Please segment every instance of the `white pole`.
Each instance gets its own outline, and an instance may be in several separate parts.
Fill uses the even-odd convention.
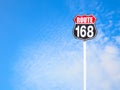
[[[84,78],[83,82],[84,86],[84,90],[86,90],[86,71],[87,73],[86,68],[86,41],[83,41],[83,61],[84,59],[83,64],[83,72],[84,70],[83,77],[84,77],[83,80]]]

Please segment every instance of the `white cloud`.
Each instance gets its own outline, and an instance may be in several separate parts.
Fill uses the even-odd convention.
[[[20,60],[21,61],[16,64],[15,70],[17,74],[18,72],[18,78],[16,82],[20,82],[17,84],[19,84],[17,88],[19,88],[23,90],[27,89],[27,88],[36,87],[36,90],[56,90],[56,88],[64,90],[69,90],[67,89],[74,90],[83,90],[83,68],[82,51],[82,47],[79,46],[77,44],[83,44],[78,42],[76,45],[72,44],[76,42],[75,40],[64,45],[64,49],[62,46],[55,47],[54,45],[52,46],[44,46],[42,50],[41,49],[41,45],[32,46],[33,50],[28,49],[23,52],[24,54]],[[119,57],[120,59],[119,52],[120,54],[118,47],[113,44],[112,46],[108,44],[102,46],[99,44],[93,42],[95,41],[89,41],[87,45],[87,88],[89,88],[89,90],[113,90],[112,87],[120,83],[120,74],[119,67],[120,69],[120,64]],[[118,85],[117,88],[120,88]],[[30,90],[32,90],[33,89],[28,89]]]

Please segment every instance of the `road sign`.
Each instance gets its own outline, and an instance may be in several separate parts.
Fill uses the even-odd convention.
[[[86,16],[88,15],[82,15],[84,16],[77,15],[74,19],[75,26],[74,27],[74,32],[73,30],[74,37],[79,39],[86,40],[91,39],[95,37],[97,33],[95,26],[95,24],[96,18],[92,15]]]
[[[77,15],[74,19],[75,26],[74,27],[73,33],[75,38],[81,39],[84,40],[83,43],[83,73],[84,71],[83,76],[84,76],[83,81],[83,86],[84,90],[88,89],[87,88],[87,82],[86,84],[87,80],[87,69],[86,54],[86,40],[92,39],[96,36],[97,32],[95,27],[95,23],[96,19],[93,15],[87,15],[89,16],[85,15],[82,16],[78,15]]]

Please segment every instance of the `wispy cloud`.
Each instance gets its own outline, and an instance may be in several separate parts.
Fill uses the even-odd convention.
[[[83,67],[82,62],[83,64],[82,53],[82,48],[81,43],[77,43],[77,41],[73,41],[68,43],[63,47],[65,48],[61,48],[61,46],[56,47],[54,46],[44,47],[41,51],[41,47],[38,46],[40,45],[32,46],[35,48],[32,50],[28,50],[30,49],[25,50],[28,52],[22,52],[26,55],[20,56],[23,58],[20,58],[20,62],[17,63],[15,69],[15,73],[19,73],[14,77],[18,77],[17,78],[16,82],[18,83],[18,87],[16,88],[19,88],[23,90],[32,87],[37,89],[35,90],[54,90],[58,89],[67,90],[67,89],[74,90],[82,90],[83,80]],[[89,43],[91,41],[89,41],[87,45],[87,88],[89,88],[89,90],[97,90],[95,89],[101,90],[99,89],[106,90],[113,90],[112,87],[116,86],[119,90],[120,76],[120,70],[119,72],[120,64],[120,59],[119,61],[120,55],[119,48],[112,43],[109,43],[109,42],[105,45],[98,44],[93,42]],[[79,46],[78,46],[72,43],[75,43],[81,45]]]

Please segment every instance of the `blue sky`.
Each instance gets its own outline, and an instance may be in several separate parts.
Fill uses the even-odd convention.
[[[12,0],[2,0],[0,3],[0,36],[0,90],[19,90],[35,90],[51,90],[82,90],[82,75],[81,77],[82,69],[82,42],[73,38],[72,31],[74,24],[73,19],[75,15],[80,14],[80,15],[85,14],[91,14],[91,13],[95,15],[97,19],[96,26],[98,30],[98,35],[95,40],[88,41],[88,47],[91,48],[88,52],[88,56],[94,61],[93,65],[88,61],[88,67],[90,67],[89,74],[93,70],[94,72],[94,64],[98,66],[96,70],[96,76],[94,79],[93,76],[94,75],[88,76],[88,88],[94,88],[88,90],[104,90],[104,86],[93,87],[98,85],[94,84],[90,87],[91,80],[89,79],[92,78],[96,81],[97,84],[101,84],[97,82],[104,82],[106,86],[107,90],[120,90],[119,82],[120,84],[120,70],[118,70],[119,66],[116,64],[120,62],[120,19],[120,6],[119,8],[120,1],[108,0],[91,0],[93,1],[85,0],[58,0],[16,0],[18,1]],[[44,67],[49,60],[50,65],[43,70],[42,65]],[[110,61],[107,60],[111,60],[110,66],[105,65]],[[109,76],[105,82],[101,80],[104,80],[108,74]],[[113,69],[109,67],[114,67],[113,62],[117,67]],[[94,54],[95,50],[98,50],[98,53]],[[80,66],[77,62],[81,62]],[[60,73],[56,72],[60,69]],[[37,80],[33,77],[36,76]],[[40,62],[42,64],[36,64]],[[27,64],[30,67],[26,67]],[[52,69],[56,67],[56,70]],[[69,70],[66,72],[66,68]],[[63,69],[65,70],[63,73],[62,70]],[[46,72],[50,72],[47,74],[46,76]],[[57,62],[59,60],[60,64]],[[72,78],[74,76],[77,78]],[[106,82],[111,82],[110,84]],[[102,58],[105,57],[105,60]],[[99,58],[95,57],[99,56]],[[72,73],[72,71],[76,71]],[[33,74],[33,76],[29,76]],[[80,80],[81,82],[77,81]],[[41,71],[38,70],[41,69]],[[63,77],[60,76],[63,75]],[[119,78],[113,78],[118,77]],[[32,78],[32,80],[29,79]]]

